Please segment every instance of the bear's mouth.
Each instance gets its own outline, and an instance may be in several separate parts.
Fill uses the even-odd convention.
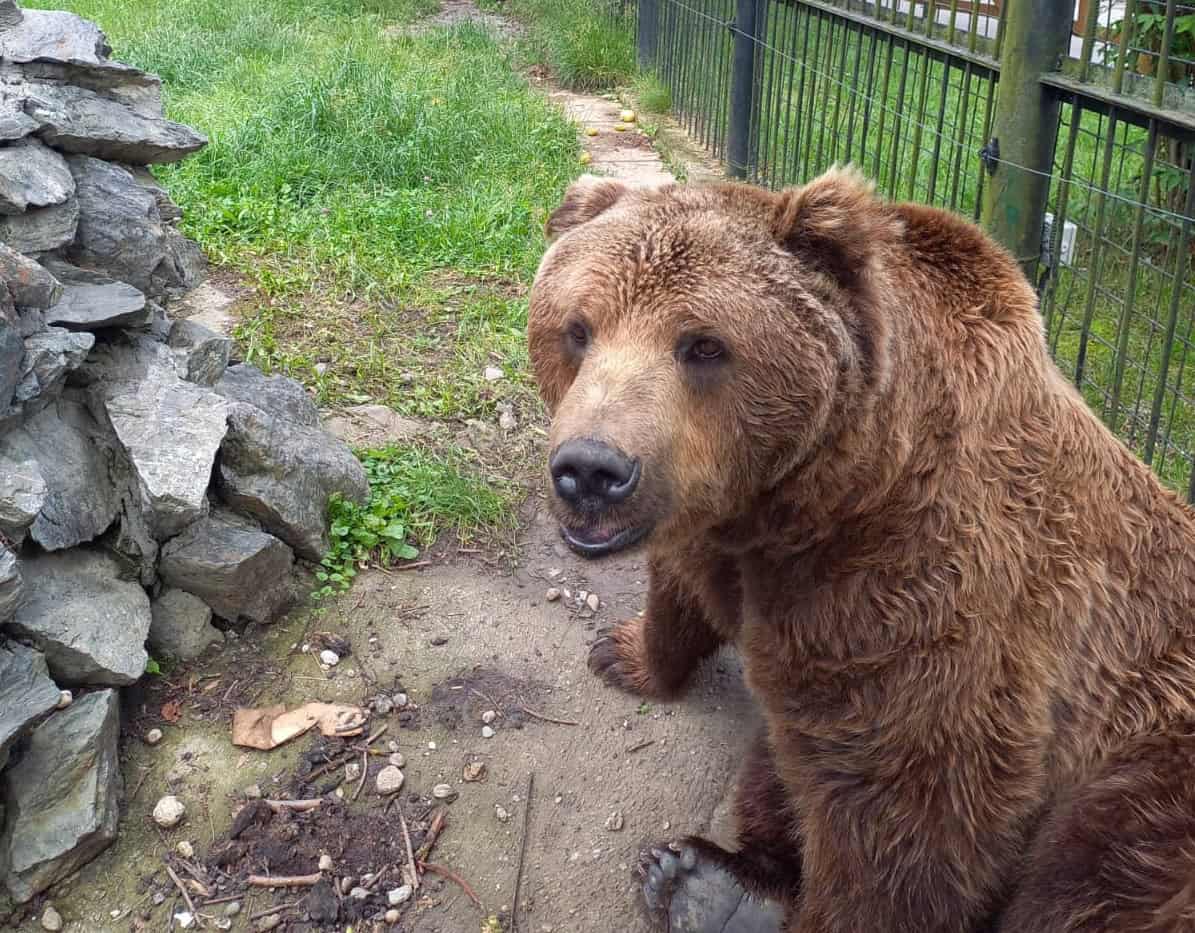
[[[642,541],[651,531],[651,525],[642,525],[616,530],[593,527],[583,529],[571,528],[561,525],[561,535],[568,547],[580,556],[591,559],[605,556],[629,549]]]

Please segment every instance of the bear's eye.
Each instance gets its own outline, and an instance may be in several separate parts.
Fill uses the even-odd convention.
[[[566,341],[575,349],[583,349],[588,345],[590,337],[588,329],[584,323],[579,321],[573,321],[566,329]]]
[[[697,361],[708,362],[719,358],[725,353],[724,348],[720,342],[712,338],[704,337],[697,339],[690,344],[688,354],[689,358]]]

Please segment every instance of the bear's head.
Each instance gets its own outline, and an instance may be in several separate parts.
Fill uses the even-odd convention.
[[[584,177],[573,184],[546,225],[550,244],[532,289],[529,317],[529,351],[540,391],[553,417],[548,468],[555,513],[567,544],[586,557],[610,554],[657,536],[675,541],[732,522],[807,460],[833,429],[849,398],[886,378],[885,330],[878,306],[883,292],[881,253],[902,235],[897,214],[874,197],[871,186],[851,170],[835,169],[802,187],[776,193],[736,184],[635,189],[615,180]]]

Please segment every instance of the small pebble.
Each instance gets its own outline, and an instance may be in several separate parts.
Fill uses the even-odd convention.
[[[148,731],[145,736],[145,742],[151,746],[155,746],[161,742],[163,738],[163,734],[161,729],[155,728]]]
[[[232,929],[233,921],[228,918],[221,918],[213,921],[216,929],[223,931],[228,931]]]
[[[348,894],[355,885],[355,878],[351,876],[346,876],[341,879],[341,890],[343,894]]]
[[[262,933],[274,929],[280,926],[282,921],[281,915],[277,914],[271,914],[259,921],[256,929]]]
[[[401,905],[411,898],[413,891],[410,885],[404,884],[389,891],[387,895],[388,902],[392,907]]]
[[[319,870],[322,872],[327,872],[332,870],[334,866],[334,863],[330,855],[325,853],[320,856],[318,864]]]
[[[63,709],[71,705],[73,701],[73,693],[69,690],[62,690],[56,705],[56,709]]]
[[[397,909],[392,908],[385,913],[384,918],[385,922],[390,925],[398,924],[401,914]]]
[[[457,795],[451,785],[447,784],[437,784],[433,789],[432,793],[434,798],[442,800],[449,800],[454,799]]]
[[[366,900],[369,896],[369,891],[363,887],[358,886],[350,889],[350,898],[357,900]]]
[[[328,364],[325,362],[318,362],[313,367],[317,375],[321,376],[325,375],[328,369]]]
[[[622,830],[624,826],[624,816],[619,812],[614,812],[605,820],[605,829],[612,832],[618,832]]]
[[[505,408],[500,413],[498,423],[501,430],[508,433],[514,430],[518,425],[517,419],[511,408]]]
[[[438,647],[446,645],[450,639],[446,636],[436,636],[431,639],[430,644],[434,647]]]
[[[501,804],[495,804],[495,815],[499,822],[506,823],[511,819],[511,815],[509,811],[505,809]]]
[[[175,914],[173,919],[181,929],[190,929],[195,923],[195,918],[193,914],[188,911],[185,911]]]
[[[379,772],[376,779],[376,786],[379,793],[387,795],[399,791],[402,787],[405,779],[402,771],[396,765],[389,765]]]
[[[483,374],[486,381],[491,382],[499,381],[504,378],[504,373],[502,369],[491,366],[490,367],[486,367]]]
[[[353,761],[346,764],[345,769],[345,781],[354,782],[360,779],[361,775],[361,763]]]
[[[224,911],[226,916],[231,917],[235,917],[241,912],[242,906],[239,901],[233,901],[226,905]]]
[[[585,600],[587,607],[593,612],[597,612],[600,605],[599,597],[593,593],[589,593]]]
[[[388,697],[384,696],[380,696],[375,699],[374,706],[375,712],[380,715],[387,715],[392,711],[394,706],[393,701]]]
[[[325,649],[320,652],[319,657],[320,662],[324,665],[330,667],[337,665],[339,663],[340,659],[339,655],[335,652],[328,649]]]
[[[560,589],[556,587],[549,587],[545,594],[545,599],[549,602],[555,602],[560,600],[562,594]]]
[[[183,840],[178,843],[176,848],[179,855],[184,858],[187,859],[193,858],[195,853],[193,844],[189,841]]]
[[[161,798],[155,806],[153,812],[153,820],[162,828],[169,829],[178,825],[182,820],[186,811],[185,804],[174,795],[168,795]]]
[[[408,696],[405,692],[399,692],[394,695],[393,698],[394,705],[398,708],[403,708],[407,706],[409,701]]]
[[[394,740],[388,741],[388,748],[390,752],[396,753],[400,751],[400,746],[398,742]]]
[[[482,722],[487,725],[492,724],[497,717],[496,711],[492,710],[487,710],[482,715]]]
[[[389,756],[388,760],[389,764],[400,769],[405,766],[405,756],[400,752],[396,751]]]
[[[42,929],[53,932],[62,930],[63,924],[63,919],[57,911],[52,905],[48,905],[42,915],[41,920]]]
[[[159,906],[165,902],[166,898],[165,894],[159,891],[154,893],[152,897],[152,901],[155,906]]]
[[[244,789],[244,796],[248,799],[260,799],[262,796],[262,792],[260,786],[256,784],[252,784]]]
[[[494,729],[487,725],[482,727],[481,733],[482,737],[486,739],[493,738],[496,733]]]
[[[431,751],[435,751],[437,748],[437,744],[433,741],[428,741],[428,749]]]
[[[475,782],[479,781],[485,776],[486,770],[486,765],[482,762],[471,762],[465,765],[463,772],[463,780],[467,782]]]

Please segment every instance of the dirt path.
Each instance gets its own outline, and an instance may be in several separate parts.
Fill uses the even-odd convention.
[[[162,865],[169,859],[197,905],[203,903],[187,866],[206,881],[212,897],[242,892],[245,871],[317,872],[320,852],[333,857],[335,882],[381,870],[402,842],[396,813],[375,790],[376,775],[395,749],[404,757],[403,812],[428,814],[436,785],[449,784],[457,797],[446,805],[447,825],[429,858],[471,884],[487,912],[509,917],[529,804],[518,928],[526,933],[636,933],[648,929],[637,913],[632,871],[640,847],[682,831],[727,836],[726,801],[736,762],[755,728],[755,714],[732,654],[711,661],[684,702],[651,707],[602,686],[585,670],[586,651],[599,624],[631,616],[642,608],[646,574],[639,557],[584,563],[563,548],[540,495],[531,495],[515,564],[450,548],[421,570],[363,573],[349,594],[317,611],[299,612],[273,627],[250,629],[212,657],[153,682],[128,697],[122,765],[127,789],[121,836],[116,845],[52,895],[69,931],[96,933],[170,929],[170,918],[187,907]],[[362,704],[404,692],[410,705],[373,716],[368,729],[387,728],[363,782],[337,768],[310,786],[294,778],[302,755],[328,746],[312,735],[270,752],[236,749],[229,740],[230,711],[238,705],[298,704],[313,700]],[[359,907],[342,896],[340,923],[306,922],[307,904],[279,914],[283,930],[344,929],[347,915],[363,917],[355,929],[394,929],[423,933],[475,933],[484,917],[453,881],[427,874],[420,894],[402,906],[396,927],[375,921],[386,909],[387,880]],[[650,184],[671,178],[644,135],[613,130],[620,105],[602,97],[553,90],[552,96],[581,127],[599,131],[583,138],[595,170]],[[275,798],[328,791],[339,782],[346,801],[276,825],[275,848],[249,846],[238,865],[216,866],[235,816],[258,794]],[[257,930],[271,906],[299,901],[305,893],[254,889],[230,918],[225,904],[198,908],[206,929]],[[187,804],[186,821],[173,830],[160,830],[150,818],[155,802],[170,792]],[[330,633],[351,645],[351,653],[329,671],[314,659],[317,633]],[[439,17],[474,18],[469,4],[453,0]],[[198,312],[225,314],[219,295],[204,295]],[[465,765],[484,763],[484,780],[464,781]],[[534,425],[499,443],[526,447]],[[495,710],[492,738],[482,737],[482,714]],[[166,734],[153,748],[141,738],[154,726]],[[545,599],[549,587],[563,591],[558,602]],[[524,709],[573,724],[545,722]],[[582,598],[597,594],[596,613]],[[484,14],[494,29],[508,28]]]

